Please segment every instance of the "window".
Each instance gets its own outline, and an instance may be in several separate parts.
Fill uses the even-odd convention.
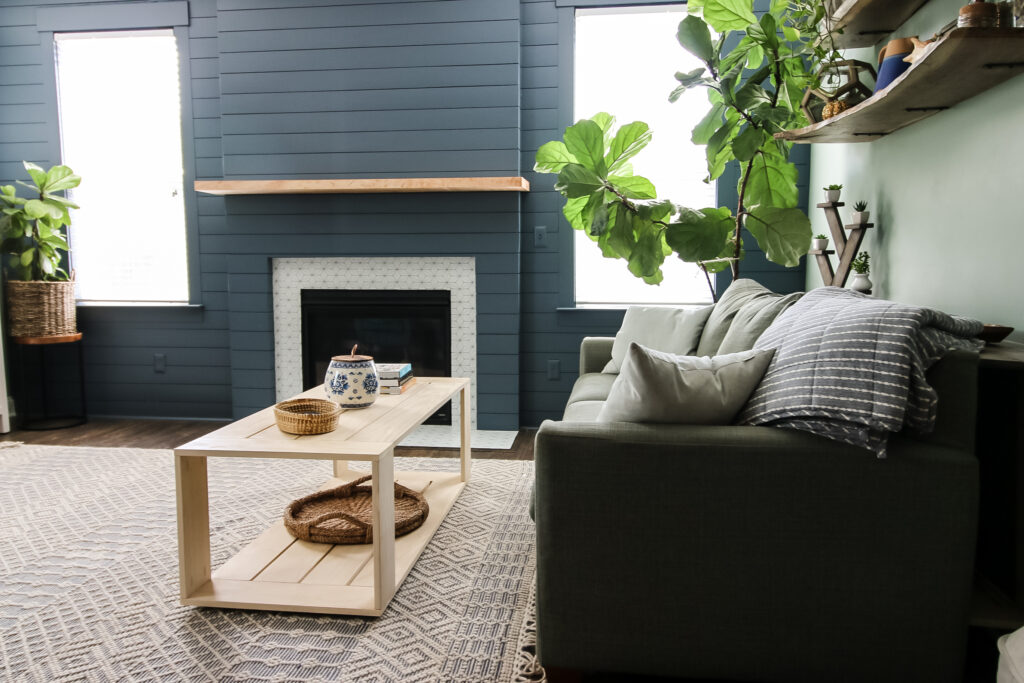
[[[616,117],[618,125],[637,120],[648,122],[654,135],[651,144],[632,160],[635,172],[652,180],[660,196],[693,208],[716,206],[715,185],[702,182],[707,173],[704,148],[691,144],[690,133],[707,111],[706,94],[700,90],[688,92],[675,104],[668,103],[668,95],[675,86],[674,72],[689,71],[702,65],[675,41],[678,24],[686,15],[685,6],[661,5],[584,9],[575,10],[574,121],[605,111]],[[659,286],[648,285],[628,272],[622,259],[605,259],[594,243],[583,233],[575,230],[575,297],[577,306],[639,303],[668,304],[710,303],[711,299],[705,276],[696,265],[684,263],[672,254],[663,264],[664,280]]]
[[[174,33],[168,29],[54,34],[62,161],[84,179],[72,197],[82,208],[74,212],[69,233],[79,301],[116,302],[188,303],[189,296],[178,52]]]

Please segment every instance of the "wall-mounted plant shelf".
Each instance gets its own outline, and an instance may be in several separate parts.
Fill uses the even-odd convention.
[[[209,180],[195,181],[195,190],[200,193],[223,196],[234,195],[285,194],[393,193],[462,192],[527,192],[530,188],[529,182],[523,177],[447,177],[439,178],[328,179],[264,180]]]
[[[970,98],[1024,71],[1024,28],[991,29],[962,28],[955,29],[929,47],[923,58],[919,60],[887,88],[855,106],[828,120],[798,129],[777,133],[775,137],[800,143],[834,143],[865,142],[877,139]]]
[[[915,13],[919,8],[925,4],[926,0],[844,0],[833,14],[832,20],[834,28],[843,28],[843,34],[834,36],[836,48],[861,47],[873,45],[894,31]]]

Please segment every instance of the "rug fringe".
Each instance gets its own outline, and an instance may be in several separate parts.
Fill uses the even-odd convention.
[[[531,585],[526,615],[523,619],[517,641],[515,675],[510,683],[547,683],[546,673],[537,656],[536,601],[536,583],[532,581]]]

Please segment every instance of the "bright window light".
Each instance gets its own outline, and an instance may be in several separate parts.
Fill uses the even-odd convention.
[[[708,110],[707,96],[701,88],[688,92],[673,105],[666,98],[677,84],[673,73],[691,71],[702,64],[679,46],[675,38],[679,23],[686,15],[685,6],[660,5],[613,8],[577,9],[575,26],[574,121],[604,111],[614,115],[618,125],[638,120],[648,123],[654,135],[651,144],[633,159],[634,172],[653,181],[659,196],[692,208],[715,207],[715,185],[702,182],[707,173],[704,149],[690,142],[691,131]],[[687,264],[670,254],[662,267],[665,277],[661,285],[650,286],[628,272],[625,260],[604,258],[596,244],[580,231],[575,231],[575,296],[577,305],[666,304],[698,304],[712,302],[705,276],[695,264]]]
[[[189,300],[183,180],[180,91],[177,45],[171,30],[55,34],[62,160],[84,179],[73,192],[73,200],[83,208],[74,212],[69,233],[79,301],[184,303]]]

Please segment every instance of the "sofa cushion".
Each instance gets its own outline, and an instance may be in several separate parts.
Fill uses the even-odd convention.
[[[563,421],[574,422],[595,422],[605,401],[578,401],[567,405],[563,415]]]
[[[573,387],[567,405],[580,401],[602,401],[606,399],[616,376],[615,374],[599,373],[588,373],[579,377]]]
[[[683,355],[689,355],[695,352],[705,325],[712,312],[712,306],[696,309],[689,309],[670,307],[640,306],[632,306],[627,309],[620,329],[616,335],[612,349],[612,358],[602,370],[606,373],[618,373],[631,342],[636,342],[655,350]]]
[[[799,299],[802,293],[784,295],[775,293],[756,282],[748,279],[740,279],[733,282],[715,305],[703,329],[696,352],[698,356],[722,355],[752,348],[754,342],[779,314]],[[733,325],[737,329],[730,335]]]
[[[758,351],[750,350],[714,357],[682,356],[664,353],[632,343],[622,369],[597,417],[598,422],[631,422],[718,425],[730,425],[762,378],[774,353],[771,349]]]

